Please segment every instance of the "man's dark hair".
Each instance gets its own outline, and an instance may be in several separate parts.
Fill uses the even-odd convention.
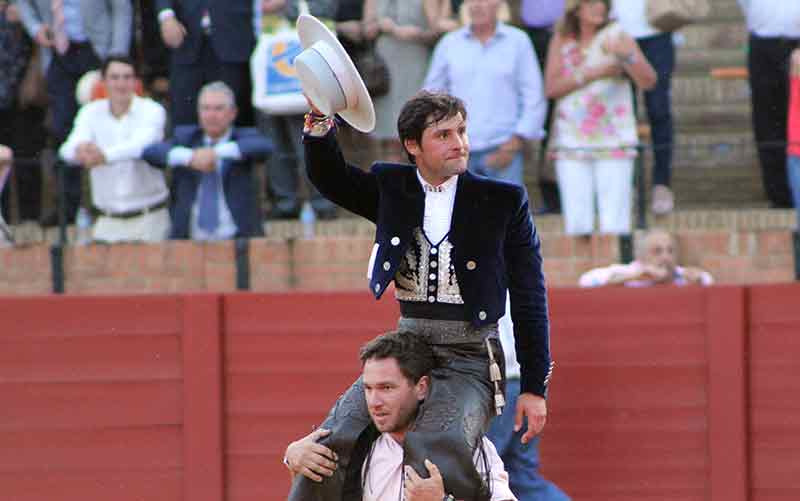
[[[128,65],[133,68],[134,76],[138,78],[138,69],[135,61],[130,56],[118,54],[114,54],[108,56],[103,62],[101,68],[101,76],[105,78],[107,70],[110,65],[115,62]]]
[[[399,330],[385,333],[363,345],[360,351],[360,358],[362,365],[372,359],[380,360],[392,358],[396,359],[399,367],[404,376],[415,385],[423,376],[430,374],[435,365],[435,356],[430,346],[418,335],[408,331]]]
[[[399,138],[403,148],[410,162],[415,164],[415,160],[405,147],[405,140],[412,140],[421,145],[422,136],[425,129],[439,122],[453,117],[460,113],[462,118],[466,121],[467,115],[465,105],[461,99],[443,92],[432,92],[423,90],[414,95],[402,108],[399,115],[397,125]]]

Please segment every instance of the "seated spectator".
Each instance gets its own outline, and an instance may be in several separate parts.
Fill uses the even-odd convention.
[[[632,178],[638,140],[633,105],[633,93],[628,77],[638,86],[646,90],[654,86],[657,78],[654,70],[645,58],[634,40],[615,23],[609,23],[609,0],[568,0],[564,16],[549,48],[546,69],[546,88],[548,97],[557,100],[549,146],[556,160],[556,168],[566,232],[571,235],[587,235],[593,233],[596,202],[599,214],[600,232],[625,235],[631,229]]]
[[[155,166],[172,168],[171,239],[213,240],[256,236],[262,233],[252,169],[254,160],[265,158],[272,150],[271,143],[254,129],[233,127],[237,112],[235,95],[228,85],[220,81],[207,84],[201,89],[198,99],[199,125],[178,126],[170,140],[147,147],[142,156]]]
[[[169,231],[168,200],[169,196],[163,173],[140,159],[142,151],[148,145],[163,138],[166,116],[164,108],[153,100],[135,95],[136,73],[133,61],[126,56],[111,56],[103,63],[101,74],[108,98],[89,102],[80,109],[70,134],[59,150],[60,157],[69,164],[89,170],[92,201],[97,218],[92,229],[92,239],[105,242],[138,241],[159,241],[165,239]]]
[[[632,287],[642,287],[658,285],[677,285],[681,286],[694,284],[706,286],[713,284],[713,277],[706,271],[692,267],[684,267],[677,265],[677,249],[674,237],[664,230],[652,230],[639,240],[636,250],[636,259],[629,264],[615,264],[607,267],[593,269],[583,274],[579,280],[579,286],[584,287],[592,287],[608,285],[622,285]]]
[[[793,51],[791,59],[790,96],[788,122],[787,174],[789,183],[792,193],[795,207],[797,214],[797,226],[800,230],[800,48]]]

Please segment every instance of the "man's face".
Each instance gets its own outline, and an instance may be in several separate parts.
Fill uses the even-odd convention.
[[[470,25],[479,27],[494,26],[497,22],[497,18],[500,5],[500,0],[466,0],[470,18]]]
[[[433,185],[438,185],[454,175],[458,175],[466,171],[469,154],[469,142],[466,130],[466,123],[459,112],[454,116],[428,126],[424,131],[420,143],[410,139],[405,141],[405,147],[415,158],[416,164],[423,178]]]
[[[673,241],[669,234],[659,232],[648,236],[646,243],[645,263],[663,268],[667,270],[671,273],[675,268],[676,264],[675,250]]]
[[[198,111],[200,126],[208,136],[215,139],[221,137],[230,127],[236,117],[237,110],[234,104],[230,101],[229,97],[226,93],[218,91],[206,91],[200,97],[198,105]]]
[[[383,359],[369,359],[364,363],[362,377],[369,414],[379,432],[403,435],[414,421],[419,403],[427,394],[428,377],[424,376],[416,385],[403,375],[395,358],[385,358]]]
[[[103,77],[109,100],[113,103],[117,103],[130,101],[134,95],[136,83],[136,79],[134,69],[131,65],[121,62],[113,61],[107,67]]]

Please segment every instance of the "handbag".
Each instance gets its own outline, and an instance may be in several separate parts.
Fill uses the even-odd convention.
[[[297,32],[285,18],[280,17],[279,21],[261,34],[250,59],[252,86],[252,102],[254,107],[270,115],[296,115],[308,111],[308,104],[302,92],[302,87],[294,66],[294,58],[303,50]]]
[[[710,4],[709,0],[647,0],[646,9],[646,14],[648,22],[654,27],[665,32],[672,32],[688,24],[700,21],[709,14],[710,8]]]
[[[353,54],[353,62],[361,77],[371,97],[376,98],[386,95],[390,89],[390,73],[386,61],[376,50],[373,42],[368,42]]]

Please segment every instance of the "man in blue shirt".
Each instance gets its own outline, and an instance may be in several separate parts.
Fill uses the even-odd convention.
[[[466,0],[470,21],[468,25],[445,36],[436,46],[424,85],[425,89],[445,91],[462,99],[470,110],[469,134],[471,142],[469,170],[482,175],[523,185],[523,149],[525,141],[542,138],[547,103],[544,95],[541,72],[531,43],[525,32],[497,20],[501,0]]]

